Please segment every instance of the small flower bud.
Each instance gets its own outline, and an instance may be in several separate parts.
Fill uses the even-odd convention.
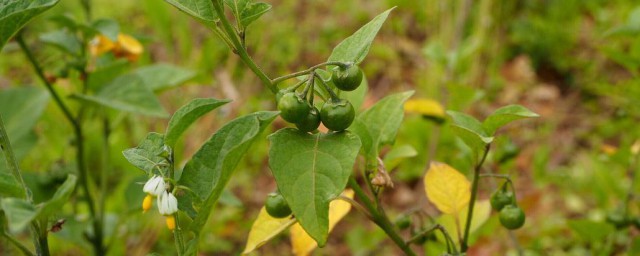
[[[173,215],[168,215],[170,216],[166,216],[166,224],[169,230],[175,230],[176,225],[175,218]]]
[[[143,213],[148,211],[152,206],[153,203],[152,202],[153,196],[149,194],[147,194],[144,199],[142,205]]]

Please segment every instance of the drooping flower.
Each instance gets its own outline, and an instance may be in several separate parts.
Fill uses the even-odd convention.
[[[148,211],[152,206],[153,202],[153,197],[161,195],[162,193],[166,191],[166,185],[163,178],[160,176],[155,175],[144,184],[143,191],[147,194],[144,199],[142,203],[142,208],[144,212]]]
[[[166,185],[164,181],[164,178],[160,176],[154,175],[153,177],[146,182],[143,188],[144,192],[154,196],[159,196],[164,192],[166,191]]]
[[[158,205],[158,209],[160,213],[161,214],[166,216],[174,214],[178,209],[178,203],[176,198],[172,193],[165,191],[158,197],[157,201]]]

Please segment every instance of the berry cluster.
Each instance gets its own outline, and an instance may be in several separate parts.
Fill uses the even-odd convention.
[[[289,89],[282,90],[276,95],[277,107],[281,112],[281,117],[288,122],[295,124],[298,129],[303,132],[311,132],[316,130],[321,123],[330,130],[335,131],[342,131],[348,128],[352,123],[355,117],[355,111],[353,106],[347,99],[340,99],[337,95],[315,71],[311,71],[307,80],[307,85],[301,93],[295,91],[303,83],[301,83]],[[330,79],[336,88],[342,91],[352,91],[358,88],[363,79],[363,75],[360,69],[356,65],[351,64],[335,67]],[[316,77],[330,95],[330,98],[325,101],[320,110],[313,104]]]
[[[494,210],[499,211],[499,219],[502,226],[508,229],[512,230],[517,229],[523,226],[525,222],[525,213],[521,208],[517,206],[514,192],[508,190],[508,184],[512,184],[509,182],[505,182],[500,189],[496,190],[492,195],[490,199],[491,206]]]

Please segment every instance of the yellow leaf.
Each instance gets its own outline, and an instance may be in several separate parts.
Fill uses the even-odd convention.
[[[462,236],[466,224],[466,220],[468,212],[468,206],[462,209],[458,215],[458,219],[456,222],[454,215],[449,214],[445,214],[439,217],[437,221],[440,224],[448,231],[451,237],[455,243],[459,243],[458,236],[460,230],[460,237]],[[470,228],[470,233],[472,233],[476,230],[483,224],[487,221],[490,216],[491,210],[491,206],[489,200],[478,200],[475,205]]]
[[[290,217],[280,218],[275,218],[269,215],[266,211],[264,206],[260,211],[260,212],[257,218],[253,224],[249,234],[243,255],[249,253],[255,250],[296,222],[295,218]]]
[[[424,180],[425,190],[427,197],[441,212],[449,214],[456,214],[466,206],[468,205],[470,197],[470,183],[465,176],[450,166],[443,163],[433,162],[426,174]]]
[[[297,222],[292,227],[290,231],[291,235],[292,251],[296,256],[307,255],[317,247],[316,241],[311,238]],[[333,229],[338,222],[351,210],[351,204],[343,200],[335,199],[330,203],[329,210],[329,233]],[[347,189],[341,195],[353,199],[354,193],[352,189]]]
[[[427,117],[432,117],[440,119],[445,119],[445,111],[442,105],[438,102],[434,100],[430,99],[416,99],[414,100],[410,100],[405,103],[404,108],[405,112],[410,113],[415,113],[420,114]]]

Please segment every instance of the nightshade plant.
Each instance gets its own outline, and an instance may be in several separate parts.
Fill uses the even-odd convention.
[[[166,217],[167,228],[173,233],[178,255],[196,255],[203,228],[242,157],[255,141],[262,139],[263,131],[279,116],[296,127],[281,129],[270,135],[269,166],[279,189],[271,195],[253,225],[243,254],[251,252],[279,233],[290,227],[294,252],[300,255],[307,254],[317,246],[324,247],[331,229],[354,207],[381,229],[405,255],[416,255],[410,245],[423,243],[438,230],[447,254],[463,254],[468,251],[470,233],[486,219],[491,204],[478,201],[478,180],[482,177],[504,178],[506,182],[498,193],[504,193],[507,186],[511,188],[513,199],[500,200],[500,220],[507,229],[518,229],[525,223],[524,212],[517,205],[514,186],[509,177],[481,172],[496,132],[502,126],[519,119],[538,116],[526,108],[515,105],[500,108],[482,122],[463,113],[448,110],[449,126],[470,149],[474,168],[471,181],[447,164],[431,162],[424,179],[426,196],[443,214],[429,226],[411,222],[413,211],[402,214],[393,222],[379,199],[384,191],[394,186],[381,158],[382,147],[393,144],[405,112],[418,112],[442,124],[446,118],[439,104],[417,102],[410,108],[404,108],[413,91],[388,95],[364,111],[359,111],[367,89],[365,76],[359,66],[364,60],[375,37],[392,10],[384,11],[335,47],[327,61],[301,71],[271,79],[252,59],[245,45],[245,37],[251,24],[271,9],[270,4],[249,0],[165,0],[170,4],[207,26],[235,53],[273,94],[278,111],[261,111],[238,117],[224,125],[181,167],[174,151],[178,140],[193,123],[206,114],[231,101],[211,98],[193,99],[173,114],[163,134],[151,132],[134,148],[124,150],[123,155],[132,164],[147,174],[147,181],[139,186],[139,194],[146,194],[140,205],[144,214],[153,214],[154,201],[160,214]],[[42,36],[41,40],[58,48],[71,60],[53,77],[48,78],[20,34],[16,39],[41,79],[74,130],[77,161],[78,185],[89,208],[92,231],[86,233],[96,255],[104,255],[108,249],[104,243],[105,212],[104,199],[108,195],[105,168],[99,171],[97,182],[92,183],[85,167],[83,122],[100,121],[104,124],[105,148],[109,146],[110,119],[106,109],[158,116],[167,115],[152,92],[176,85],[190,77],[189,73],[175,67],[157,66],[122,74],[120,63],[136,60],[143,48],[131,37],[120,33],[118,24],[110,20],[90,20],[88,1],[83,1],[88,18],[86,22],[78,22],[68,17],[58,17],[62,29]],[[37,254],[48,255],[47,237],[49,217],[68,200],[76,185],[76,176],[70,175],[50,200],[35,205],[22,178],[5,128],[0,118],[0,143],[10,172],[1,172],[2,209],[8,221],[9,230],[14,231],[30,226]],[[0,47],[30,19],[58,1],[34,1],[32,6],[23,1],[1,1],[0,5],[15,13],[0,13],[1,24],[10,24],[10,33],[0,33]],[[66,76],[69,70],[77,72],[81,90],[71,94],[80,106],[74,114],[53,86],[56,78]],[[33,254],[6,230],[2,222],[3,235],[26,254]],[[353,168],[359,155],[363,158],[363,168]],[[104,54],[110,57],[96,61],[98,68],[92,69],[93,60]]]
[[[445,164],[433,163],[425,179],[428,198],[444,213],[457,215],[466,210],[465,219],[455,223],[466,223],[463,227],[459,226],[455,242],[443,225],[436,224],[432,227],[420,227],[412,231],[413,237],[405,239],[387,215],[380,201],[381,192],[393,186],[379,158],[382,147],[393,143],[403,118],[405,102],[413,95],[412,91],[389,95],[368,109],[356,115],[353,102],[360,102],[366,91],[364,76],[358,66],[365,58],[376,35],[392,10],[383,12],[335,47],[327,61],[298,72],[272,79],[252,60],[245,45],[245,38],[250,24],[272,8],[269,4],[247,0],[165,0],[170,4],[207,26],[236,54],[274,95],[279,112],[263,111],[240,117],[223,126],[203,145],[181,171],[176,169],[173,151],[178,137],[197,119],[208,112],[228,102],[228,100],[197,99],[180,108],[171,119],[165,134],[151,133],[137,147],[124,152],[125,157],[133,164],[147,173],[150,178],[161,176],[167,181],[167,191],[177,196],[179,212],[174,213],[175,225],[174,233],[178,255],[192,255],[197,253],[202,229],[238,163],[254,141],[261,139],[262,132],[278,115],[298,128],[284,128],[268,136],[270,142],[269,165],[278,186],[277,197],[281,196],[287,203],[274,206],[270,195],[267,212],[263,209],[253,227],[244,253],[250,252],[292,224],[293,245],[295,254],[306,254],[316,246],[323,247],[333,226],[353,206],[378,225],[406,255],[415,255],[410,246],[436,229],[445,234],[448,253],[466,253],[477,193],[481,167],[487,155],[496,129],[512,121],[537,115],[520,106],[509,106],[496,111],[482,123],[474,118],[461,113],[450,111],[453,128],[474,153],[475,169],[471,188],[465,177]],[[362,176],[364,186],[359,183],[353,170],[358,154],[365,158]],[[327,133],[316,130],[321,123],[328,129]],[[507,227],[514,228],[521,223],[510,223]],[[340,204],[334,199],[341,199],[349,204]],[[508,208],[518,209],[514,201]],[[450,200],[452,193],[461,197]],[[227,10],[233,17],[233,21],[229,20]],[[352,200],[354,192],[358,201]],[[428,183],[439,180],[432,186]],[[284,216],[290,210],[292,215]]]

